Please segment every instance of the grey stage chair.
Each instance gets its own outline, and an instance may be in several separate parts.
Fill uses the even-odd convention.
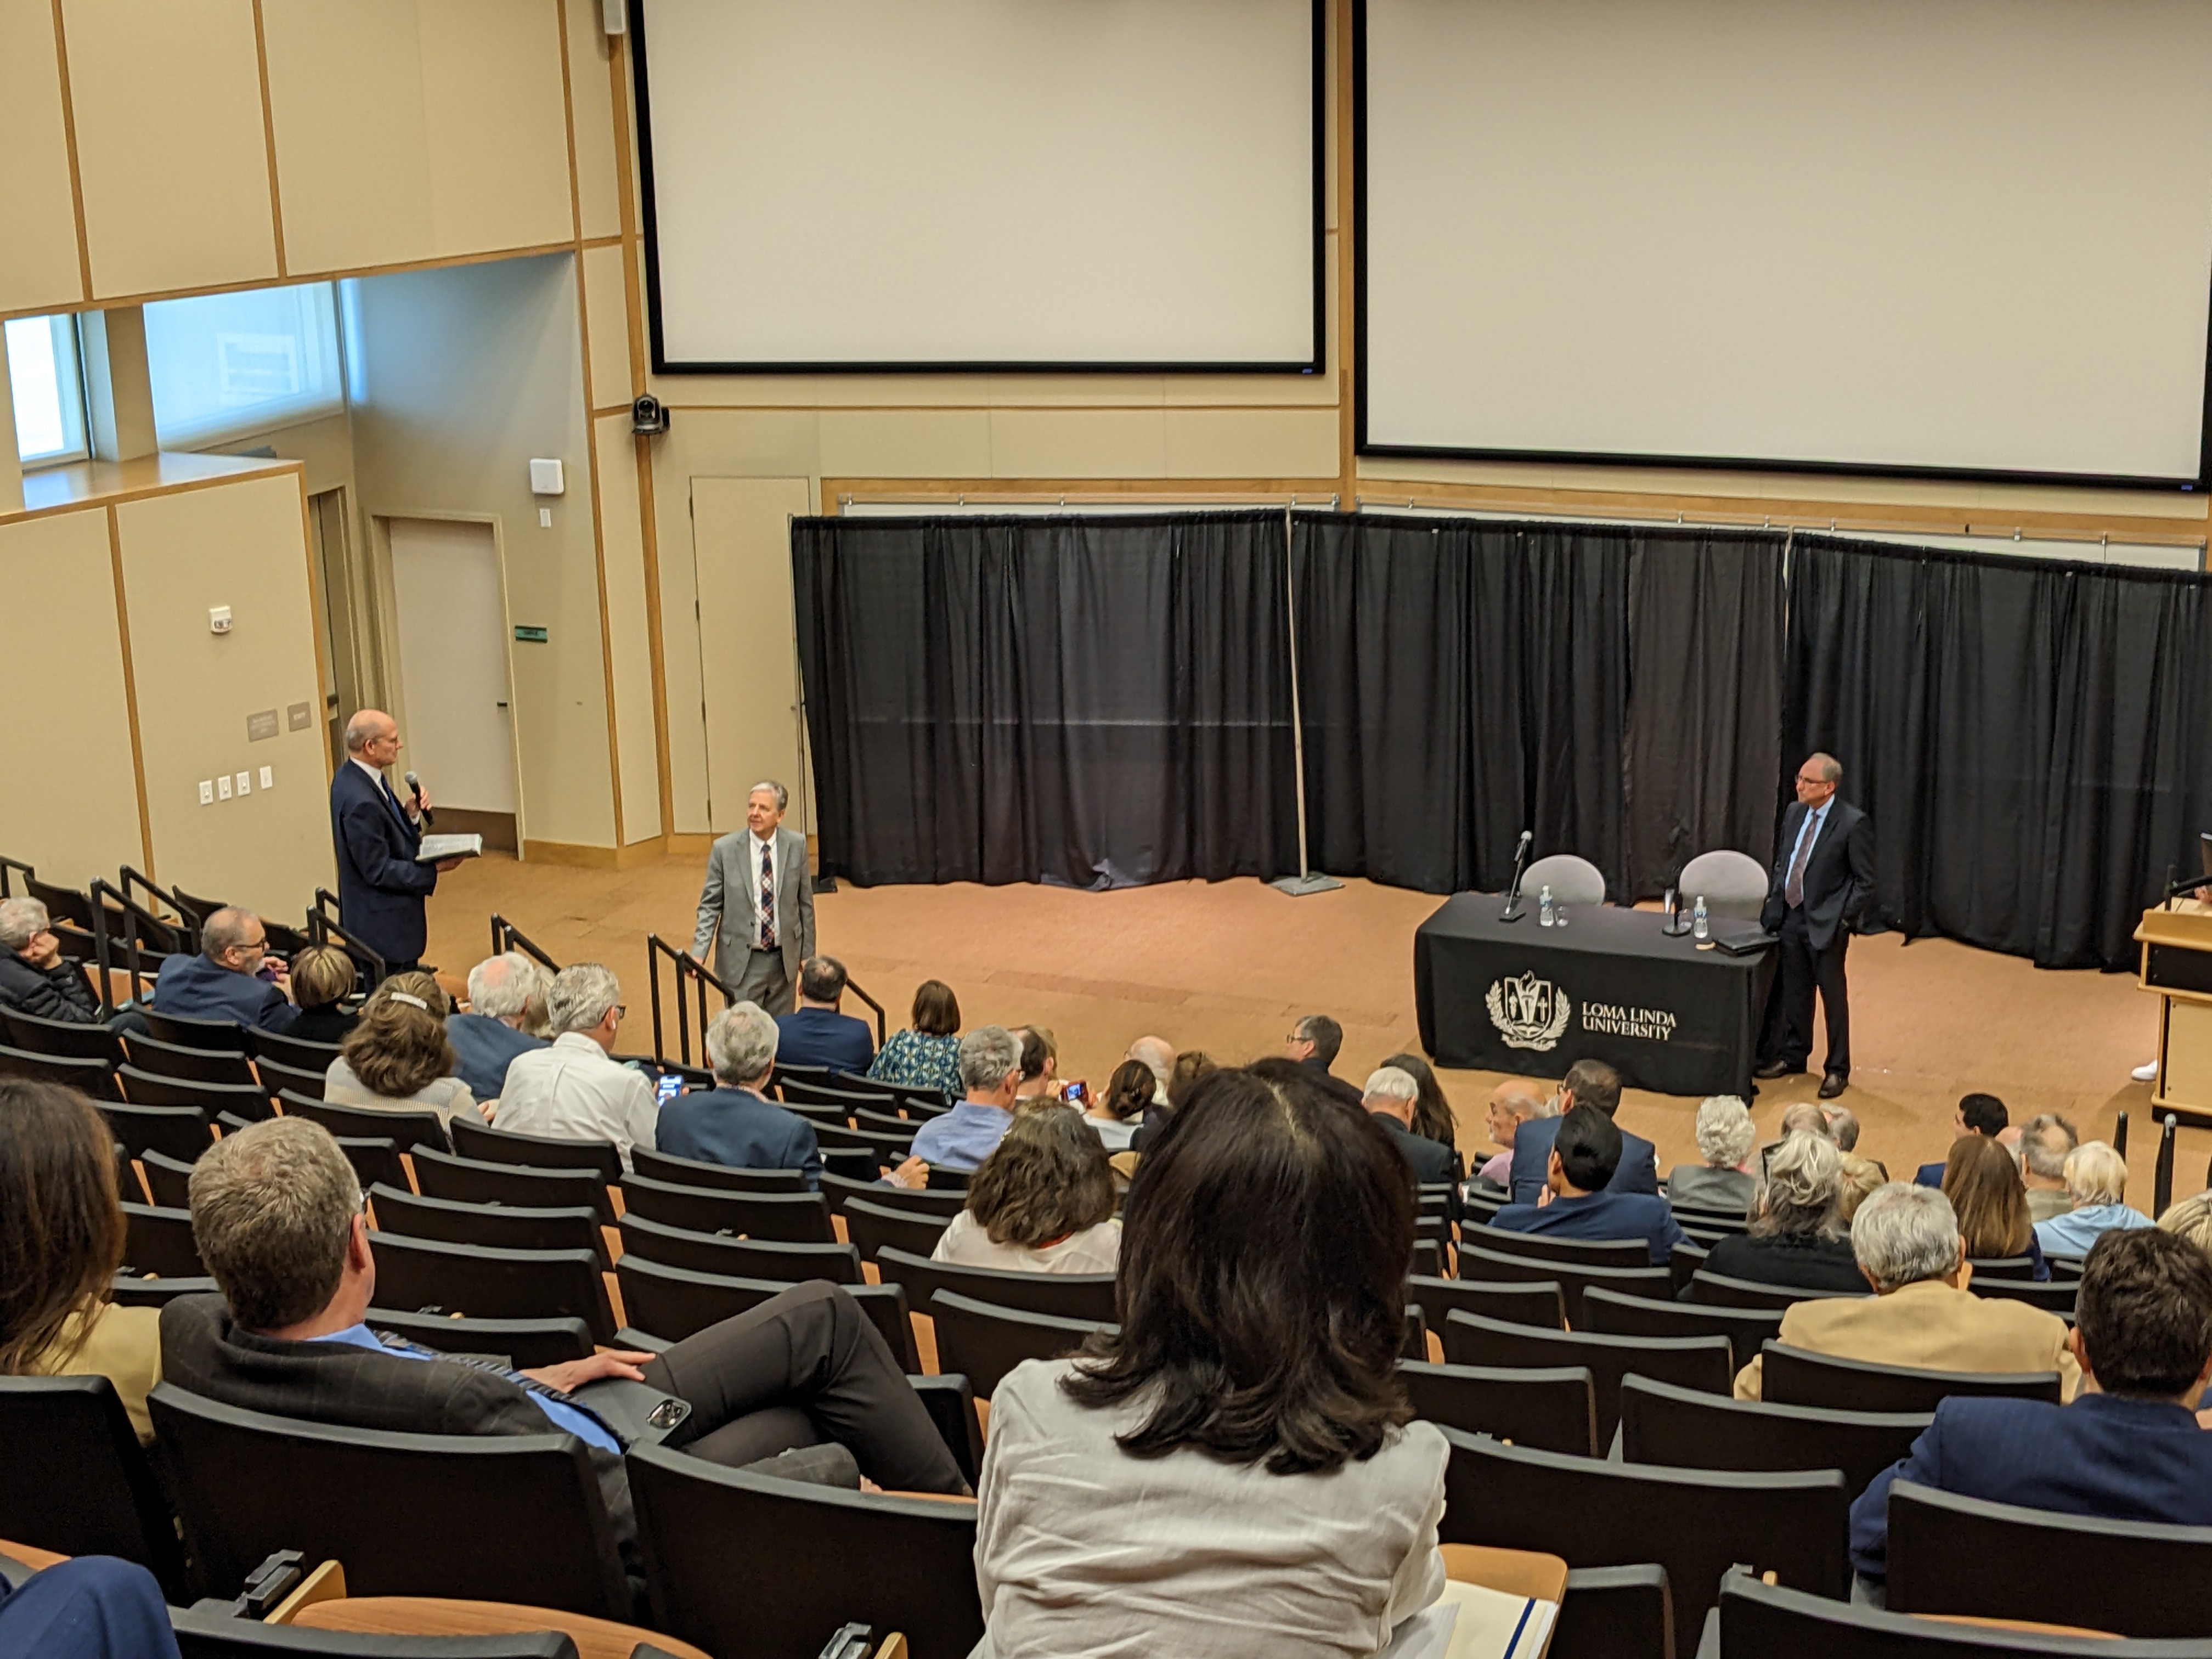
[[[1675,886],[1686,911],[1700,895],[1705,898],[1709,915],[1756,921],[1759,919],[1770,885],[1768,871],[1751,856],[1731,849],[1715,849],[1695,856],[1683,867]]]
[[[1571,854],[1556,854],[1536,860],[1524,872],[1522,887],[1524,902],[1533,904],[1547,885],[1550,887],[1555,902],[1582,905],[1602,904],[1606,899],[1606,886],[1602,872],[1591,862]]]

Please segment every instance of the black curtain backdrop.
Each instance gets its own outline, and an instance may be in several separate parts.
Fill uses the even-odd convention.
[[[792,530],[794,595],[817,805],[820,871],[860,883],[1045,882],[1097,889],[1194,878],[1273,877],[1297,871],[1296,799],[1282,512],[1079,518],[799,519]]]
[[[2039,965],[2132,970],[2138,955],[2130,936],[2143,908],[2160,896],[2169,861],[2195,869],[2197,832],[2212,827],[2212,586],[2201,575],[1994,557],[1799,536],[1794,549],[1784,726],[1788,757],[1826,748],[1844,765],[1843,793],[1870,813],[1876,834],[1879,920],[1912,936],[1941,936],[2033,958]]]

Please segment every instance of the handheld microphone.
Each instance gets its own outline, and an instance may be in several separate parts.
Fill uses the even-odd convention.
[[[1518,921],[1525,913],[1520,907],[1521,888],[1525,857],[1533,840],[1533,830],[1523,830],[1516,848],[1513,875],[1504,906],[1498,918],[1502,921]]]
[[[404,774],[404,780],[410,787],[425,827],[434,825],[434,813],[421,805],[422,789],[419,778],[414,771],[409,770]]]

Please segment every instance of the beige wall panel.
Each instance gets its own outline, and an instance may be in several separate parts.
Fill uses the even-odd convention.
[[[94,293],[106,297],[275,278],[276,261],[252,0],[63,0],[73,105]]]
[[[811,786],[801,775],[796,647],[793,635],[788,519],[813,510],[807,478],[693,478],[692,483],[694,552],[702,616],[703,678],[714,830],[726,834],[744,825],[747,790],[753,782],[769,778],[784,783],[791,796],[790,821],[811,829]]]
[[[622,791],[623,840],[629,844],[659,836],[662,830],[659,794],[657,742],[647,621],[647,605],[635,445],[624,415],[595,422],[602,523],[603,557]]]
[[[963,477],[988,475],[994,446],[989,413],[983,410],[824,410],[820,413],[820,471],[824,476],[883,477]]]
[[[991,412],[994,477],[1014,478],[1112,477],[1146,478],[1163,477],[1166,471],[1165,424],[1162,410],[995,410]]]
[[[688,477],[667,474],[656,456],[653,483],[659,530],[659,574],[664,648],[663,653],[674,833],[697,834],[708,832],[707,757],[701,644]]]
[[[0,313],[81,305],[82,292],[51,0],[0,0]]]
[[[209,453],[241,455],[266,447],[281,460],[301,460],[306,470],[306,490],[312,495],[353,483],[353,448],[349,414],[342,412],[308,422],[266,428],[227,441]]]
[[[655,384],[656,395],[677,407],[783,408],[976,407],[986,402],[983,377],[951,375],[878,376],[854,374],[816,376],[786,375],[665,377]]]
[[[270,90],[289,270],[294,274],[425,260],[435,253],[417,9],[405,0],[263,0]]]
[[[669,434],[655,442],[656,465],[667,468],[666,476],[679,489],[681,481],[697,475],[775,477],[819,475],[820,416],[813,410],[689,410],[676,417]],[[673,508],[680,515],[684,509],[684,497],[678,493]],[[660,522],[669,522],[664,509]]]
[[[599,0],[567,0],[568,44],[579,202],[583,234],[587,238],[618,234],[621,231],[612,88],[609,66],[610,42],[601,26]]]
[[[319,721],[293,732],[280,716],[290,703],[320,701],[300,477],[289,473],[125,503],[117,511],[156,876],[290,921],[306,914],[315,887],[334,880],[323,729]],[[198,781],[249,770],[252,793],[203,807],[198,800]],[[283,728],[274,738],[248,742],[248,715],[278,709]],[[234,625],[226,635],[210,632],[209,607],[229,605]],[[273,768],[274,788],[260,787],[259,768]]]
[[[1169,377],[1110,374],[998,374],[975,377],[984,402],[997,407],[1157,407],[1165,400]]]
[[[1168,410],[1164,413],[1168,456],[1166,476],[1194,478],[1282,477],[1328,477],[1335,475],[1338,461],[1338,426],[1336,410],[1328,408],[1315,410]]]
[[[0,726],[0,766],[11,779],[51,779],[57,787],[0,790],[0,853],[36,866],[42,879],[79,888],[96,875],[112,880],[120,864],[141,865],[143,859],[106,512],[92,509],[0,526],[0,592],[17,617],[37,617],[38,626],[16,628],[10,652],[20,684],[52,689]]]
[[[582,258],[589,334],[592,395],[595,407],[606,408],[630,402],[630,368],[623,249],[617,246],[585,249]]]
[[[544,245],[572,238],[562,63],[556,9],[544,0],[425,0],[418,8],[435,251],[441,256]]]

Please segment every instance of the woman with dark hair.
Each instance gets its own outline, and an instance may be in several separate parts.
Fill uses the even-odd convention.
[[[1941,1189],[1952,1204],[1969,1261],[2025,1256],[2030,1260],[2032,1279],[2046,1281],[2050,1275],[2033,1226],[2020,1170],[2010,1152],[1995,1139],[1973,1132],[1956,1138],[1945,1164]]]
[[[1419,1091],[1414,1103],[1413,1133],[1450,1148],[1457,1157],[1455,1124],[1452,1109],[1431,1066],[1422,1056],[1400,1053],[1381,1061],[1378,1069],[1394,1067],[1402,1070],[1413,1078]],[[1464,1161],[1460,1162],[1459,1176],[1465,1176]]]
[[[1085,1112],[1085,1121],[1109,1152],[1127,1151],[1152,1102],[1158,1082],[1150,1067],[1141,1060],[1124,1060],[1114,1072],[1103,1093],[1093,1101]]]
[[[465,1083],[453,1074],[458,1061],[445,1024],[450,1005],[434,976],[420,971],[391,975],[380,985],[363,1006],[359,1020],[326,1072],[325,1099],[331,1104],[354,1107],[433,1109],[445,1123],[456,1112],[478,1121],[489,1121],[489,1112],[479,1107]]]
[[[948,1103],[959,1102],[965,1094],[957,1067],[961,1010],[951,988],[934,979],[923,981],[915,992],[911,1008],[911,1028],[891,1034],[876,1055],[866,1074],[872,1079],[914,1087],[940,1089]]]
[[[158,1309],[115,1306],[107,1300],[111,1282],[125,1260],[125,1221],[119,1204],[112,1134],[101,1115],[82,1095],[58,1084],[0,1078],[0,1376],[105,1375],[112,1382],[141,1442],[153,1438],[145,1397],[161,1378]]]
[[[1115,1191],[1106,1151],[1081,1114],[1066,1106],[1044,1106],[1017,1115],[1000,1144],[970,1177],[965,1207],[941,1236],[932,1259],[959,1265],[1042,1273],[1113,1273],[1119,1257],[1122,1225],[1114,1218]]]
[[[1074,1359],[1024,1362],[999,1383],[981,1483],[975,1559],[989,1650],[997,1656],[1377,1651],[1398,1623],[1439,1597],[1445,1577],[1437,1544],[1448,1449],[1440,1431],[1413,1415],[1395,1374],[1415,1218],[1403,1159],[1384,1130],[1286,1060],[1218,1073],[1198,1085],[1139,1165],[1126,1214],[1115,1334],[1096,1333]]]

